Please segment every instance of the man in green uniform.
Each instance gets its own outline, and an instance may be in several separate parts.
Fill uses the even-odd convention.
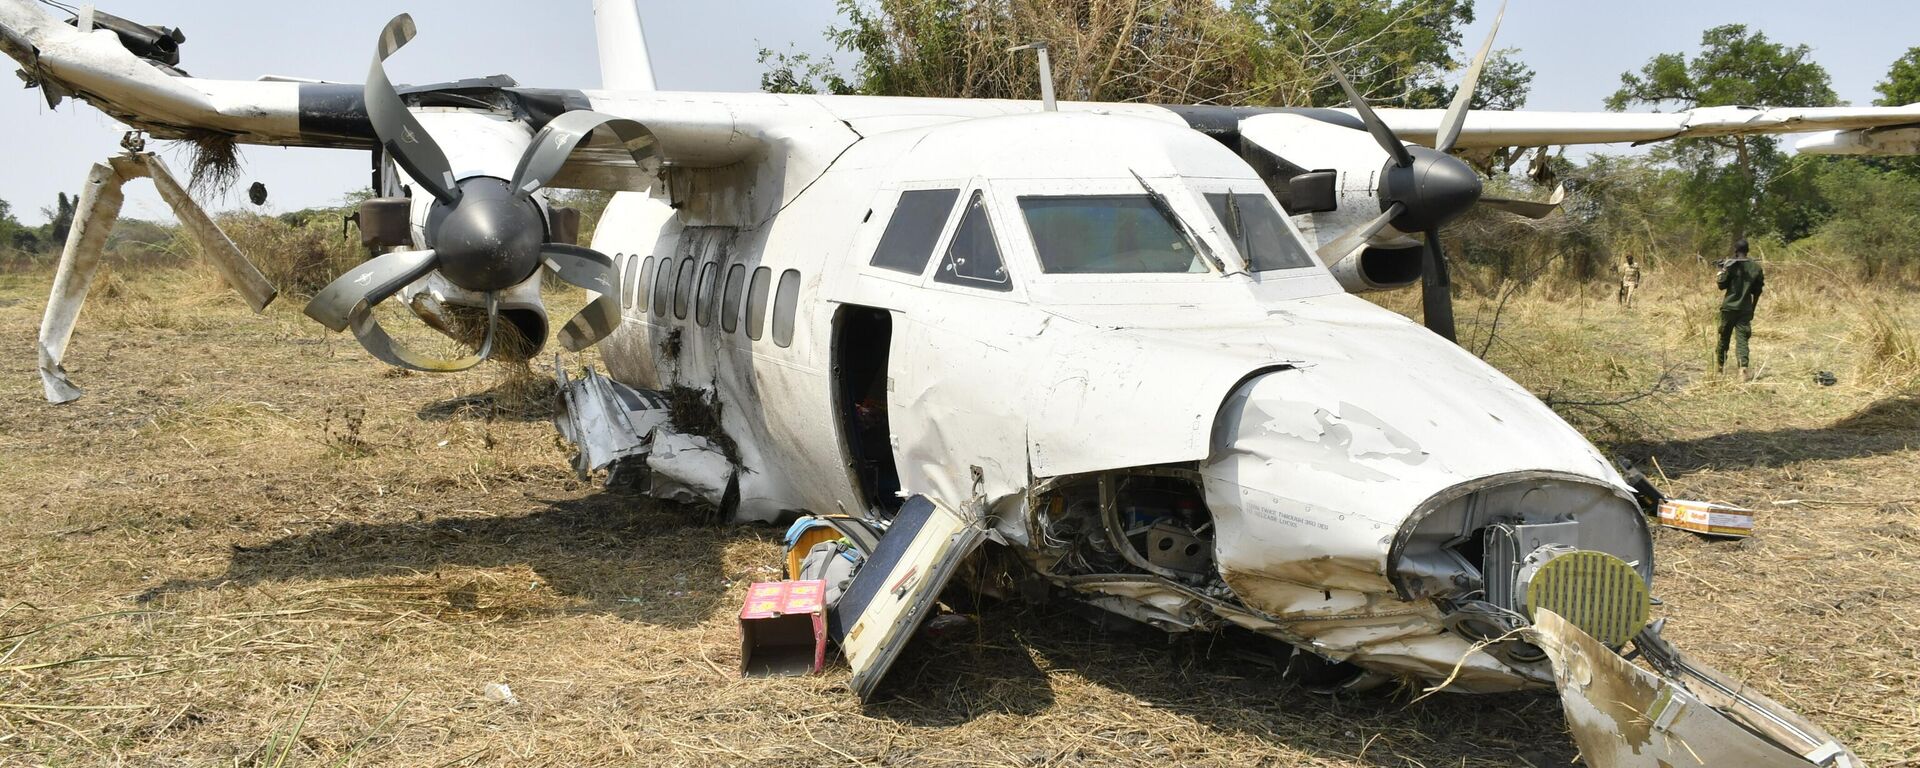
[[[1744,238],[1734,243],[1734,258],[1722,261],[1716,279],[1718,287],[1723,291],[1716,358],[1716,371],[1724,371],[1730,341],[1733,340],[1742,381],[1751,380],[1749,353],[1752,320],[1764,286],[1764,275],[1760,264],[1748,257],[1749,246]]]

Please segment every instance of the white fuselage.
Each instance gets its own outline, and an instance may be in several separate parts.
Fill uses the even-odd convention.
[[[614,377],[637,387],[712,389],[742,465],[735,518],[769,520],[788,512],[861,514],[880,504],[858,478],[835,366],[878,351],[835,344],[848,311],[885,312],[891,332],[884,353],[888,444],[902,495],[920,494],[953,506],[984,503],[1006,543],[1047,561],[1034,513],[1043,486],[1077,476],[1140,467],[1184,467],[1200,473],[1215,523],[1217,567],[1244,604],[1199,603],[1225,620],[1379,670],[1439,678],[1467,651],[1468,640],[1441,631],[1444,611],[1396,579],[1389,560],[1422,516],[1481,484],[1569,479],[1611,501],[1580,500],[1594,527],[1626,526],[1611,547],[1643,563],[1644,526],[1603,456],[1534,397],[1479,360],[1400,316],[1344,293],[1322,265],[1270,271],[1248,270],[1202,196],[1223,191],[1267,195],[1263,182],[1233,152],[1185,128],[1130,116],[1053,113],[957,120],[828,143],[831,160],[796,190],[755,186],[768,216],[757,222],[703,215],[701,172],[669,171],[667,193],[616,195],[593,240],[621,269],[626,322],[601,348]],[[1222,256],[1225,269],[1176,274],[1064,275],[1043,271],[1019,201],[1052,195],[1139,195],[1143,178]],[[915,274],[869,263],[905,190],[956,190],[926,264]],[[968,203],[977,194],[1005,263],[1005,290],[942,281],[938,274]],[[1173,585],[1131,584],[1076,587],[1135,601],[1134,615],[1179,628],[1175,603],[1200,599]],[[1520,672],[1478,655],[1467,664],[1460,684],[1485,690],[1546,683],[1544,667]],[[1541,521],[1575,513],[1546,505]],[[823,151],[799,141],[788,152]],[[1542,486],[1533,503],[1560,491]]]

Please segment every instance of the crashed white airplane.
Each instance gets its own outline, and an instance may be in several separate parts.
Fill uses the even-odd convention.
[[[363,239],[384,251],[326,288],[306,312],[392,364],[433,371],[468,367],[491,353],[531,357],[548,334],[539,288],[543,268],[596,297],[560,334],[569,350],[598,343],[608,371],[568,383],[560,428],[581,447],[580,467],[635,478],[656,495],[711,503],[738,521],[836,513],[866,554],[831,623],[866,698],[958,568],[989,542],[1013,554],[1019,580],[1176,633],[1238,627],[1293,648],[1290,669],[1316,687],[1355,689],[1404,677],[1469,692],[1556,687],[1590,766],[1860,764],[1822,729],[1671,649],[1649,618],[1652,540],[1627,484],[1594,447],[1527,391],[1455,345],[1438,227],[1478,202],[1537,217],[1558,204],[1489,199],[1455,151],[1825,129],[1807,148],[1839,152],[1899,150],[1920,108],[1704,109],[1672,114],[1486,112],[1465,108],[1487,50],[1482,48],[1449,110],[1343,110],[1053,102],[976,100],[655,92],[637,15],[627,0],[595,3],[605,90],[535,90],[498,78],[394,89],[381,64],[415,34],[405,15],[384,28],[366,84],[195,79],[177,69],[179,34],[84,9],[64,19],[27,0],[0,0],[0,44],[52,104],[78,97],[154,137],[373,150],[377,198],[362,209]],[[150,156],[137,152],[97,167],[60,268],[38,349],[49,400],[79,397],[60,365],[125,178],[173,182]],[[474,344],[473,355],[444,361],[408,351],[375,323],[370,307],[396,294],[428,324]],[[615,190],[589,249],[570,244],[566,217],[545,200],[549,186]],[[194,229],[257,309],[273,294],[210,222]],[[1352,295],[1425,283],[1427,329]],[[666,394],[697,399],[712,419],[703,429],[671,422]],[[186,220],[205,219],[189,198],[168,194]]]

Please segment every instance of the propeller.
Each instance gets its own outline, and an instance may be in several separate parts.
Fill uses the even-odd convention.
[[[1449,340],[1456,339],[1448,264],[1439,235],[1440,228],[1477,203],[1536,219],[1551,213],[1565,198],[1564,188],[1558,189],[1551,200],[1544,203],[1482,196],[1482,185],[1476,172],[1465,162],[1449,154],[1460,138],[1480,76],[1487,62],[1505,10],[1504,2],[1483,44],[1463,74],[1459,88],[1444,114],[1432,148],[1406,145],[1372,109],[1337,64],[1331,65],[1333,76],[1370,134],[1389,156],[1378,189],[1382,213],[1324,246],[1318,252],[1328,262],[1343,258],[1390,225],[1401,232],[1424,232],[1422,263],[1422,302],[1424,322],[1431,330]]]
[[[384,150],[434,200],[427,214],[424,249],[393,251],[355,266],[318,292],[305,308],[305,314],[336,332],[350,328],[363,347],[378,360],[420,371],[459,371],[474,366],[492,354],[499,322],[500,292],[524,283],[544,268],[562,281],[599,295],[563,326],[559,339],[567,349],[578,352],[610,334],[621,320],[613,260],[589,248],[549,241],[546,217],[533,195],[553,179],[575,149],[595,131],[607,131],[641,165],[658,152],[655,137],[639,122],[587,110],[569,111],[551,120],[533,136],[509,181],[487,176],[456,178],[446,154],[406,106],[385,73],[383,62],[416,35],[412,17],[401,13],[385,26],[363,90],[368,116]],[[486,295],[486,331],[474,353],[456,358],[427,357],[411,351],[389,335],[372,316],[374,306],[435,271],[455,287]]]

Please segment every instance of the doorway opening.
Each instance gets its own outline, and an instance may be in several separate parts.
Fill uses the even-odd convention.
[[[866,506],[889,518],[903,503],[899,497],[900,483],[892,448],[888,416],[889,358],[892,326],[891,315],[886,310],[846,304],[836,315],[832,352],[832,363],[837,409],[850,472]]]

